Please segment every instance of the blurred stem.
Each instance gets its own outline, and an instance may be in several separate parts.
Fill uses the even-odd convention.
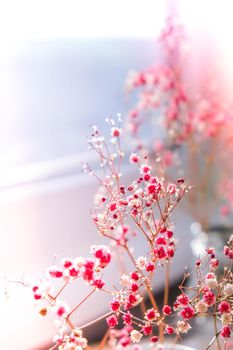
[[[170,274],[170,263],[169,261],[167,267],[166,265],[165,278],[165,283],[164,298],[164,305],[167,305],[168,304],[169,294],[169,290]]]
[[[98,350],[102,350],[104,347],[108,338],[109,333],[109,329],[108,328],[104,335],[100,343],[99,342]]]
[[[217,346],[218,350],[221,350],[221,346],[220,343],[218,336],[217,321],[216,314],[212,317],[214,317],[214,326],[216,338]]]

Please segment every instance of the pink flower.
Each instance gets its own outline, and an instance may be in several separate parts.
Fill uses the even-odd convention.
[[[93,286],[94,286],[98,289],[102,289],[104,287],[105,283],[102,279],[98,278],[100,279],[95,279],[93,282]]]
[[[70,258],[66,258],[62,260],[62,264],[64,267],[65,268],[70,268],[72,265],[72,260]]]
[[[124,314],[122,318],[123,318],[123,323],[128,326],[132,324],[132,320],[131,313],[129,311],[125,314]]]
[[[187,306],[189,302],[189,299],[187,295],[186,294],[182,294],[178,296],[177,299],[177,303],[181,306]]]
[[[175,251],[176,250],[172,247],[170,245],[167,249],[166,254],[167,252],[167,257],[171,258],[174,257]]]
[[[116,299],[114,300],[110,303],[112,311],[114,312],[118,311],[120,307],[120,303],[119,300]]]
[[[175,194],[177,190],[176,187],[176,185],[171,183],[172,184],[169,184],[167,188],[167,192],[170,194]]]
[[[203,299],[208,306],[210,306],[214,305],[216,299],[214,293],[210,291],[209,291],[205,292],[205,293],[203,297]]]
[[[92,246],[91,251],[95,258],[97,258],[99,262],[100,267],[103,268],[107,266],[110,263],[111,259],[111,254],[108,247],[104,246],[105,245],[101,245],[99,246]]]
[[[153,334],[152,333],[152,326],[148,325],[144,326],[142,328],[143,333],[145,336]]]
[[[158,342],[159,339],[158,336],[152,336],[150,339],[151,342],[154,343]]]
[[[145,318],[150,321],[156,320],[158,315],[156,311],[154,310],[156,309],[150,308],[152,309],[148,309],[145,314]]]
[[[79,272],[76,268],[72,267],[70,268],[69,269],[69,275],[72,277],[77,277],[79,273]]]
[[[165,333],[170,335],[174,333],[174,328],[171,326],[166,326],[165,331]]]
[[[156,240],[156,244],[161,245],[166,245],[167,243],[165,238],[160,236],[160,238],[159,236]]]
[[[119,340],[119,344],[123,347],[128,347],[126,346],[130,345],[131,341],[129,336],[125,336],[123,337]]]
[[[224,247],[224,253],[229,259],[233,259],[233,249],[229,248],[231,247],[225,246]]]
[[[138,154],[134,153],[133,152],[130,156],[130,162],[133,163],[138,163],[140,159],[140,156]]]
[[[108,317],[107,316],[106,321],[108,325],[108,327],[113,328],[117,325],[118,325],[118,320],[116,316],[114,315],[112,315]]]
[[[154,253],[155,257],[159,259],[163,259],[166,258],[166,254],[165,250],[163,246],[161,246],[159,247],[154,249]]]
[[[59,268],[55,266],[51,266],[48,270],[50,276],[54,278],[61,278],[63,275],[63,271]]]
[[[210,264],[210,268],[213,270],[217,269],[217,268],[219,265],[219,260],[218,260],[214,258],[212,260],[211,258]]]
[[[121,129],[117,128],[118,127],[113,127],[111,130],[111,136],[114,137],[119,137],[121,133]]]
[[[221,314],[230,312],[231,311],[231,307],[229,303],[225,301],[222,301],[218,306],[218,310]]]
[[[56,313],[58,317],[66,317],[69,311],[69,309],[68,305],[62,302],[58,302],[56,306]]]
[[[231,330],[229,326],[224,326],[221,331],[220,334],[223,338],[230,338],[231,334]]]
[[[155,268],[155,264],[151,262],[148,262],[146,266],[146,271],[149,272],[153,272]]]
[[[192,307],[185,307],[180,313],[181,316],[185,319],[190,319],[194,316],[195,312],[194,308]]]
[[[34,299],[36,300],[40,300],[42,297],[42,295],[40,291],[39,292],[39,287],[38,286],[34,286],[32,289]]]
[[[167,316],[171,315],[172,311],[172,308],[168,305],[164,305],[163,310],[163,314]]]
[[[137,281],[139,278],[138,273],[136,272],[132,272],[130,276],[133,280]]]
[[[147,165],[142,165],[140,169],[140,170],[142,174],[149,173],[151,169],[151,167]]]
[[[132,283],[131,287],[131,291],[134,292],[136,292],[139,288],[137,284],[138,283],[133,282],[135,283]]]

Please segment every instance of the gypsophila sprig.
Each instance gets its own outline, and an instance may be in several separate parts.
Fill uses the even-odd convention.
[[[215,256],[214,248],[208,248],[205,255],[196,260],[196,284],[187,288],[185,282],[190,275],[186,273],[180,287],[180,293],[174,303],[169,305],[168,291],[169,287],[169,267],[176,251],[176,243],[171,216],[179,203],[189,189],[182,178],[174,182],[168,182],[165,178],[155,174],[147,156],[142,157],[135,153],[125,157],[126,167],[132,167],[135,179],[126,183],[122,166],[124,155],[121,146],[121,127],[111,119],[107,121],[110,125],[109,138],[104,137],[96,127],[93,128],[92,134],[88,141],[90,148],[96,152],[100,163],[101,172],[95,173],[87,163],[83,169],[96,178],[99,186],[92,215],[93,221],[98,231],[105,240],[105,245],[93,245],[90,250],[91,257],[63,258],[60,263],[49,266],[44,276],[39,281],[30,287],[39,313],[43,317],[53,313],[58,333],[54,337],[54,345],[51,349],[68,350],[80,350],[88,347],[88,341],[83,333],[86,327],[102,319],[106,319],[108,330],[100,344],[101,349],[106,343],[114,349],[119,346],[125,348],[130,345],[138,343],[147,336],[152,344],[163,343],[164,336],[182,340],[183,335],[192,329],[192,320],[201,316],[213,318],[214,336],[210,343],[217,342],[218,348],[222,350],[219,339],[223,339],[224,347],[232,334],[233,280],[231,265],[226,266],[222,275],[217,272],[219,263]],[[107,306],[108,312],[84,325],[77,327],[72,323],[72,317],[87,300],[98,291],[109,294],[113,297]],[[123,258],[128,259],[127,268],[116,280],[116,286],[105,288],[104,271],[112,263],[115,248]],[[69,305],[69,301],[63,300],[63,290],[77,283],[86,283],[89,287],[89,293],[74,306]],[[161,268],[165,271],[166,279],[163,305],[159,308],[154,291],[154,282],[157,272]],[[143,236],[145,243],[144,255],[139,256],[135,255],[133,248],[135,234]],[[223,252],[231,264],[232,261],[233,237],[231,237]],[[141,315],[136,314],[136,305],[141,305]],[[144,302],[147,296],[149,301],[149,306]]]

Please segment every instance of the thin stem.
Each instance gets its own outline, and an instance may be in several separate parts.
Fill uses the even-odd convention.
[[[68,321],[70,317],[83,303],[95,292],[96,288],[94,288],[79,304],[68,314],[66,320]]]
[[[146,232],[141,225],[137,222],[135,218],[131,215],[132,218],[134,222],[137,226],[142,232],[146,238],[149,243],[151,244],[152,242],[149,236],[148,236]]]
[[[221,347],[218,336],[217,324],[217,320],[216,315],[212,316],[214,317],[214,326],[216,337],[217,346],[218,350],[221,350]]]
[[[220,333],[219,331],[212,339],[211,341],[205,350],[209,350],[211,347],[215,340],[216,339],[217,339]]]
[[[72,331],[75,327],[69,318],[67,318],[66,322]]]
[[[170,274],[170,263],[169,261],[166,267],[165,278],[165,283],[164,298],[164,305],[167,305],[168,304],[169,294],[169,290]]]
[[[68,280],[63,286],[53,298],[54,300],[57,299],[57,298],[62,292],[68,284],[69,282]]]
[[[96,319],[85,324],[80,327],[77,328],[81,330],[83,329],[89,326],[90,326],[95,323],[103,319],[104,318],[105,318],[111,315],[112,314],[114,313],[111,311],[101,316]]]

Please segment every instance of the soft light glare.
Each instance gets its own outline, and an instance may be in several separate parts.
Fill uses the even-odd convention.
[[[140,38],[151,37],[155,37],[158,33],[164,20],[166,5],[166,1],[159,0],[155,2],[154,0],[141,1],[125,0],[112,1],[110,0],[100,0],[96,1],[90,0],[30,0],[8,0],[1,4],[0,19],[0,48],[6,48],[26,40],[41,40],[55,38],[75,38],[79,37],[83,38],[116,37],[136,37]]]

